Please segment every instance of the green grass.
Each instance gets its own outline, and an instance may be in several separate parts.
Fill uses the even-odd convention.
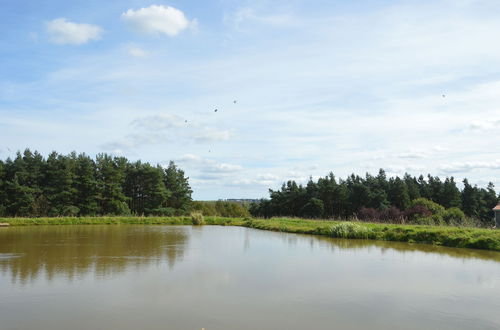
[[[336,221],[277,218],[266,220],[261,219],[209,217],[204,217],[204,224],[209,225],[218,225],[241,226],[264,230],[294,233],[319,235],[338,238],[365,239],[414,243],[423,243],[451,247],[480,249],[496,251],[500,251],[500,230],[441,226],[402,225]],[[192,225],[194,220],[189,216],[183,217],[88,217],[72,218],[68,217],[48,218],[0,218],[0,222],[8,223],[13,226],[40,225],[64,225],[83,224],[87,225],[102,224],[137,224],[160,225]]]

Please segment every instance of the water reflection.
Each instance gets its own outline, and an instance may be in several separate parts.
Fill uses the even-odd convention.
[[[129,267],[139,268],[166,261],[171,269],[183,258],[185,248],[189,240],[188,227],[178,227],[167,229],[159,227],[137,226],[49,226],[45,227],[15,227],[0,231],[0,272],[9,274],[13,281],[19,281],[23,283],[34,280],[42,274],[51,281],[55,275],[62,275],[70,279],[92,272],[99,276],[103,276],[123,272]]]
[[[295,234],[283,233],[267,232],[274,237],[279,236],[284,243],[291,247],[296,246],[300,240],[307,242],[311,251],[317,249],[322,250],[327,249],[333,252],[341,250],[352,250],[371,249],[380,250],[382,253],[390,251],[396,251],[402,253],[420,252],[445,256],[462,259],[480,259],[485,260],[500,261],[500,252],[475,249],[452,248],[428,244],[381,241],[357,239],[345,239],[331,238],[323,236],[319,236]]]
[[[340,329],[405,330],[438,329],[443,330],[500,329],[500,254],[496,252],[445,248],[426,245],[337,239],[261,231],[247,228],[206,226],[190,227],[148,226],[68,226],[51,227],[8,228],[0,231],[0,282],[0,328],[29,330],[148,329],[267,330]]]

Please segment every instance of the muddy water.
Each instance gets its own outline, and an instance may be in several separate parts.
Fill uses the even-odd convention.
[[[135,329],[202,329],[211,330],[268,329],[500,329],[500,253],[462,249],[441,248],[424,245],[336,239],[261,231],[239,227],[115,226],[0,227],[0,329],[40,330]]]

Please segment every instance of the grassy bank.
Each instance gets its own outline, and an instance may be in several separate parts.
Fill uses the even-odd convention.
[[[401,225],[329,221],[278,218],[268,220],[256,219],[205,217],[204,223],[208,225],[224,225],[241,226],[264,230],[319,235],[339,238],[360,239],[367,239],[415,243],[422,243],[462,248],[469,248],[500,251],[500,230],[438,226]],[[91,217],[71,218],[67,217],[53,218],[0,218],[0,222],[8,223],[12,226],[39,225],[63,225],[124,224],[175,225],[192,225],[192,217]]]

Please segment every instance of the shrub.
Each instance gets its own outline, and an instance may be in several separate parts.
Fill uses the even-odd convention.
[[[180,215],[182,212],[182,210],[178,210],[170,207],[160,207],[162,208],[157,208],[149,210],[148,209],[148,213],[149,215],[158,216],[166,216],[170,217]]]
[[[417,219],[422,218],[431,217],[432,213],[428,208],[422,205],[415,205],[407,209],[404,213],[405,217],[411,222],[412,222]]]
[[[411,224],[422,225],[428,225],[433,226],[437,224],[432,216],[428,216],[426,217],[418,217],[411,220]]]
[[[443,217],[444,222],[449,225],[461,225],[465,223],[466,219],[466,217],[463,211],[456,207],[452,207],[444,211],[442,215]]]
[[[62,210],[62,215],[66,216],[73,217],[77,216],[80,210],[78,207],[70,205],[71,206],[65,206]]]
[[[445,211],[445,208],[439,204],[425,198],[419,198],[414,200],[413,200],[410,207],[417,206],[417,205],[422,206],[426,208],[433,214],[437,214]]]
[[[396,207],[392,206],[391,207],[384,210],[380,212],[380,219],[385,222],[396,223],[403,223],[404,213]]]
[[[192,224],[195,225],[202,225],[205,223],[204,218],[202,213],[198,212],[192,212],[190,216],[191,216]]]
[[[370,238],[371,230],[368,228],[355,223],[349,222],[342,222],[331,227],[330,232],[331,237],[343,238]]]
[[[201,212],[205,216],[210,216],[233,217],[249,217],[250,213],[246,207],[240,203],[227,201],[195,201],[192,206],[192,210]]]
[[[379,211],[373,208],[371,208],[361,207],[357,214],[356,215],[359,220],[366,221],[375,221],[373,222],[379,221],[380,217]]]

